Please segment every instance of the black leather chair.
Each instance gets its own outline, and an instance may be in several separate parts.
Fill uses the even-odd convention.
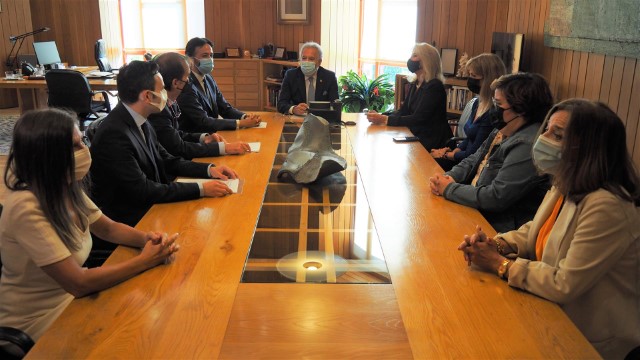
[[[112,68],[107,57],[106,43],[102,38],[96,41],[94,50],[95,54],[95,58],[100,71],[105,72],[111,72]]]
[[[85,120],[94,120],[100,117],[97,112],[111,112],[111,107],[108,96],[106,91],[92,91],[88,81],[85,75],[79,71],[63,69],[54,69],[46,73],[45,78],[48,90],[48,103],[49,107],[63,108],[71,110],[75,112],[79,118],[81,130],[83,129]],[[102,94],[104,101],[96,101],[92,99],[98,93]]]
[[[0,340],[8,342],[16,346],[10,350],[0,347],[0,358],[10,360],[23,358],[29,350],[33,347],[34,343],[32,339],[25,333],[17,329],[9,327],[0,326]],[[0,272],[1,274],[2,263],[0,259]],[[2,212],[2,206],[0,203],[0,216]]]

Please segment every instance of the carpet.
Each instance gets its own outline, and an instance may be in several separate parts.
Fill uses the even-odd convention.
[[[10,148],[12,140],[12,134],[15,123],[20,116],[14,115],[5,115],[0,117],[0,155],[8,155]]]

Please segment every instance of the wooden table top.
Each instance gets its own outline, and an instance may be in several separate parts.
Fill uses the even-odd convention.
[[[440,169],[420,143],[394,144],[391,137],[408,134],[408,129],[371,126],[361,114],[343,114],[343,119],[352,118],[359,124],[347,129],[366,196],[393,284],[268,284],[240,283],[241,274],[257,221],[284,121],[283,116],[262,113],[268,124],[267,129],[251,129],[223,133],[228,140],[261,141],[260,153],[214,158],[214,163],[232,166],[245,180],[243,193],[217,199],[206,199],[155,205],[136,227],[142,230],[160,230],[180,233],[181,249],[174,264],[155,268],[111,289],[73,301],[27,356],[32,358],[356,358],[599,358],[598,354],[557,305],[510,287],[496,276],[467,267],[456,248],[463,236],[479,224],[492,234],[490,226],[476,210],[451,203],[429,193],[428,176]],[[120,246],[107,262],[114,263],[135,255],[137,251]]]
[[[15,89],[45,89],[47,88],[45,79],[37,80],[5,80],[3,77],[0,81],[0,88]],[[115,79],[96,79],[92,78],[88,79],[92,90],[117,90],[117,83]]]

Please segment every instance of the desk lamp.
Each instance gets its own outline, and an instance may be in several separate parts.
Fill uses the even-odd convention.
[[[10,36],[9,39],[13,44],[6,61],[6,66],[10,67],[10,68],[14,69],[18,67],[17,60],[17,56],[21,48],[25,38],[39,33],[48,31],[51,29],[48,27],[44,27],[39,29],[19,35],[15,36]],[[16,46],[17,40],[21,40],[20,41],[18,48],[12,60],[13,51]]]

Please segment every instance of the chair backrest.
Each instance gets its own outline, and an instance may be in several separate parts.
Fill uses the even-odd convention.
[[[51,107],[71,109],[80,116],[85,115],[92,112],[91,103],[93,94],[88,81],[84,74],[78,71],[63,69],[55,69],[45,73],[45,78],[48,90],[48,105]]]
[[[103,39],[96,40],[95,49],[95,58],[100,71],[104,72],[108,72],[112,70],[112,68],[107,58],[106,43]]]

